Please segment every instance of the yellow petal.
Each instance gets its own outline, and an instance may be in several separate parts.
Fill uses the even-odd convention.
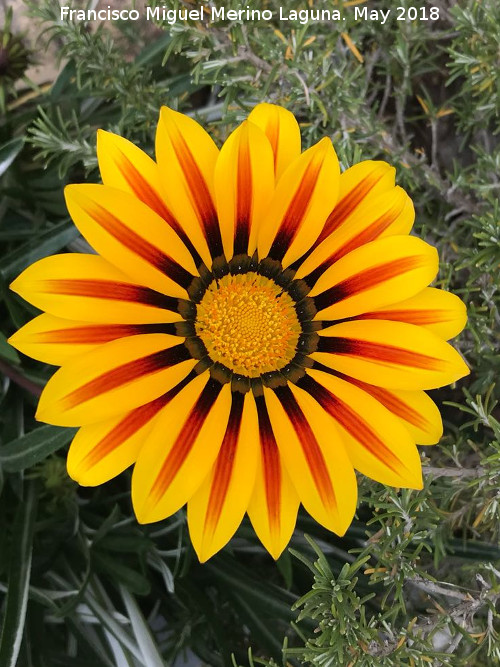
[[[273,156],[269,142],[261,130],[253,124],[245,122],[232,133],[223,146],[218,158],[215,173],[215,185],[217,209],[226,259],[230,260],[234,254],[247,254],[252,256],[256,248],[256,240],[258,228],[267,212],[274,191]]]
[[[223,254],[222,242],[215,207],[214,175],[218,152],[216,145],[205,130],[195,120],[166,107],[162,107],[156,137],[156,156],[162,179],[162,185],[165,199],[169,208],[207,266],[211,266],[213,258]]]
[[[116,339],[139,334],[160,332],[175,334],[175,325],[159,324],[110,324],[106,323],[98,324],[64,319],[48,314],[42,314],[29,322],[15,333],[9,339],[10,344],[23,353],[33,358],[46,363],[60,366],[72,358],[85,353],[99,345]]]
[[[345,449],[354,467],[368,477],[385,484],[413,488],[422,488],[421,464],[418,451],[410,435],[401,422],[380,403],[371,396],[349,382],[320,371],[312,370],[297,383],[301,388],[305,389],[334,420],[338,426],[345,444]]]
[[[145,153],[132,143],[121,136],[102,130],[98,130],[97,137],[97,154],[102,180],[105,185],[131,193],[144,203],[168,223],[179,236],[192,255],[198,267],[201,260],[192,243],[167,206],[162,190],[161,175],[157,164]]]
[[[423,391],[390,390],[372,385],[344,376],[344,378],[368,393],[385,406],[390,412],[399,417],[417,444],[426,445],[436,444],[441,438],[443,431],[443,426],[440,413],[434,401]]]
[[[152,431],[140,452],[132,477],[132,498],[135,512],[139,523],[149,523],[161,520],[177,511],[192,497],[212,468],[221,446],[227,426],[231,405],[231,391],[230,384],[221,385],[210,377],[207,372],[194,379],[170,402],[156,422]]]
[[[153,425],[155,419],[162,409],[170,401],[171,391],[150,402],[122,415],[94,424],[90,424],[80,428],[69,449],[67,463],[68,474],[76,481],[83,486],[95,486],[106,482],[119,474],[135,462],[142,446]]]
[[[311,516],[322,525],[338,534],[343,535],[351,523],[356,509],[357,493],[357,483],[352,465],[346,453],[343,442],[334,421],[322,407],[305,391],[291,385],[275,390],[266,390],[265,394],[271,422],[281,456],[302,503]]]
[[[467,323],[467,313],[465,303],[454,294],[435,288],[426,288],[414,296],[397,303],[377,308],[370,312],[362,314],[361,319],[379,319],[406,322],[424,327],[445,340],[449,340],[461,332]]]
[[[263,258],[269,255],[274,259],[281,261],[284,269],[301,257],[315,242],[322,229],[329,211],[334,205],[338,195],[339,163],[330,139],[326,137],[306,151],[291,164],[277,183],[275,194],[259,232],[258,243],[259,258]]]
[[[470,373],[465,362],[453,347],[426,329],[407,323],[370,320],[358,320],[335,325],[321,331],[318,351],[311,355],[314,360],[340,372],[373,385],[396,389],[412,390],[437,388],[451,383]]]
[[[277,181],[290,164],[300,155],[301,149],[301,143],[300,130],[297,122],[293,114],[282,107],[266,103],[256,105],[247,119],[259,127],[266,135],[271,145],[274,156],[274,168]]]
[[[65,196],[68,209],[72,218],[82,234],[99,254],[138,283],[174,297],[187,298],[186,290],[197,272],[192,256],[172,228],[152,210],[131,194],[102,185],[92,184],[68,185],[65,190]]]
[[[255,531],[261,542],[275,560],[279,557],[289,542],[294,530],[299,504],[299,498],[286,470],[283,465],[269,417],[267,407],[263,396],[257,396],[256,401],[259,420],[260,448],[255,484],[248,510],[249,517]]]
[[[97,255],[74,254],[69,253],[44,258],[31,265],[11,284],[10,288],[36,307],[62,318],[92,322],[115,323],[157,323],[179,321],[178,300],[132,282],[127,276]]]
[[[420,291],[430,283],[438,272],[438,257],[436,249],[418,238],[407,236],[394,236],[368,243],[345,256],[324,272],[308,295],[313,297],[318,312],[315,319],[331,320],[347,318],[371,310],[375,307],[391,304]]]
[[[345,255],[366,243],[388,236],[407,234],[411,229],[414,219],[414,210],[412,202],[406,193],[398,186],[375,197],[367,197],[348,218],[348,224],[343,225],[319,244],[311,254],[298,269],[296,278],[305,278],[308,284],[313,285],[325,270]]]
[[[236,531],[247,509],[254,485],[259,451],[259,438],[257,414],[253,395],[249,392],[244,395],[235,391],[232,395],[232,401],[228,424],[217,459],[210,473],[188,503],[188,525],[192,543],[200,562],[205,562],[228,542]]]
[[[318,239],[317,244],[344,225],[362,203],[367,199],[372,200],[380,194],[394,188],[395,168],[384,162],[367,160],[354,165],[341,174],[339,185],[340,190],[338,200],[332,209]]]
[[[160,175],[157,164],[144,152],[131,142],[120,136],[100,129],[97,133],[97,156],[102,180],[104,185],[124,191],[134,195],[163,218],[167,220],[171,217],[162,196]]]
[[[192,369],[195,363],[178,337],[165,334],[146,334],[119,339],[99,346],[83,355],[69,361],[53,375],[42,392],[36,416],[38,420],[62,426],[71,426],[98,422],[130,410],[155,399],[174,386]]]

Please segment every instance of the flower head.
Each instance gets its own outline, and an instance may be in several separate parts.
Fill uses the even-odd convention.
[[[231,134],[220,151],[202,127],[191,118],[164,107],[157,130],[156,163],[124,138],[102,131],[98,134],[98,155],[103,184],[68,185],[65,193],[70,216],[98,255],[63,254],[38,261],[13,282],[12,289],[45,312],[15,334],[10,341],[25,354],[61,367],[50,379],[41,396],[36,418],[52,424],[80,427],[68,453],[68,473],[82,485],[100,485],[133,464],[132,501],[139,522],[161,521],[187,503],[190,537],[202,562],[227,544],[247,511],[258,537],[276,559],[293,533],[299,502],[320,524],[342,536],[355,513],[357,495],[356,470],[384,484],[421,489],[421,466],[416,444],[434,444],[443,432],[439,411],[423,390],[443,386],[469,373],[460,355],[445,341],[462,330],[466,318],[464,304],[452,294],[429,287],[438,270],[437,250],[409,233],[415,216],[411,200],[394,182],[395,170],[384,162],[364,161],[340,173],[338,160],[328,137],[301,153],[299,127],[291,112],[263,103]]]

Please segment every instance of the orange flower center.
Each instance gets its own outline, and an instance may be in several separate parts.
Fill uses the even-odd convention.
[[[301,329],[292,298],[273,281],[254,272],[239,275],[227,275],[211,283],[197,307],[196,332],[205,345],[212,360],[223,364],[233,372],[251,377],[256,377],[263,373],[279,370],[293,359]]]

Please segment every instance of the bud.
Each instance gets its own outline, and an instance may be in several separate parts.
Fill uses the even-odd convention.
[[[16,35],[11,32],[12,14],[12,8],[9,8],[6,15],[5,25],[0,31],[0,110],[5,111],[5,100],[7,95],[12,89],[16,81],[21,78],[32,61],[31,57],[31,53],[24,44],[23,35]]]

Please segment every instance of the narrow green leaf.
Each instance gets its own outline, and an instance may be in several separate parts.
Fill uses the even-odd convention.
[[[110,513],[104,520],[94,534],[92,539],[92,543],[94,546],[111,530],[117,522],[120,515],[120,508],[116,503],[112,509]]]
[[[29,238],[33,233],[35,226],[32,220],[18,210],[8,207],[5,211],[0,214],[0,241],[16,240]]]
[[[154,641],[149,627],[148,627],[135,599],[125,587],[121,584],[120,591],[126,607],[128,616],[130,620],[133,632],[143,657],[144,663],[150,667],[165,667],[165,664]]]
[[[51,87],[50,94],[52,101],[58,101],[67,90],[72,80],[75,76],[76,70],[74,61],[70,60],[64,67]]]
[[[0,176],[2,176],[15,159],[21,150],[24,144],[24,138],[15,138],[0,146]]]
[[[82,645],[88,647],[95,655],[92,661],[92,667],[117,667],[108,655],[108,653],[114,654],[112,648],[108,651],[108,644],[105,644],[101,634],[97,632],[91,624],[87,623],[82,623],[78,615],[67,617],[66,621],[74,636],[80,640],[80,650]],[[61,660],[60,664],[64,667],[69,667],[65,660]],[[108,636],[104,630],[105,639],[108,639]],[[88,662],[83,663],[88,666]]]
[[[135,65],[142,66],[149,65],[153,61],[157,59],[159,55],[163,56],[163,53],[169,46],[172,40],[172,36],[169,32],[165,32],[160,38],[149,44],[139,53],[135,60]]]
[[[289,551],[285,550],[280,557],[276,562],[277,568],[281,573],[284,579],[286,588],[289,589],[292,587],[293,581],[293,570],[291,558]]]
[[[93,564],[97,572],[103,572],[106,576],[111,578],[120,584],[123,584],[132,592],[139,595],[146,595],[150,592],[151,586],[148,580],[139,572],[124,564],[97,551],[93,551],[92,558]]]
[[[217,564],[209,563],[204,567],[213,574],[214,578],[218,579],[234,593],[237,593],[255,608],[259,608],[287,622],[293,619],[295,615],[291,611],[290,607],[296,600],[296,596],[289,592],[271,583],[265,584],[255,577],[250,575],[241,567],[235,568],[228,559],[222,564],[221,557]]]
[[[171,594],[175,593],[175,587],[174,578],[173,574],[171,570],[164,561],[157,551],[152,551],[148,556],[148,563],[151,567],[155,569],[162,575],[165,585],[167,592]]]
[[[91,610],[95,616],[101,623],[105,629],[109,631],[123,647],[129,651],[133,656],[139,660],[141,659],[141,652],[130,636],[128,632],[126,632],[110,613],[99,604],[92,595],[88,595],[85,600]]]
[[[27,492],[25,498],[18,508],[13,529],[13,540],[11,549],[7,596],[0,645],[0,667],[15,667],[18,658],[23,636],[28,598],[28,593],[31,569],[32,549],[32,544],[36,511],[36,503],[35,482],[30,482],[27,486]]]
[[[77,428],[65,428],[47,425],[36,429],[28,434],[13,441],[0,448],[0,463],[7,472],[18,472],[30,467],[41,461],[67,444],[73,438],[76,433]]]
[[[5,279],[9,279],[21,272],[22,270],[37,260],[55,253],[59,251],[66,246],[80,234],[77,229],[73,224],[66,222],[60,222],[36,237],[36,243],[31,240],[23,244],[13,252],[8,255],[8,259],[4,261],[0,268],[0,272]]]
[[[450,552],[456,556],[476,560],[496,560],[500,559],[500,549],[498,545],[475,540],[471,540],[465,541],[459,538],[451,538],[448,543]]]
[[[255,609],[251,604],[240,595],[233,593],[235,603],[240,606],[245,615],[245,622],[252,631],[253,634],[258,641],[260,645],[266,647],[278,663],[282,655],[282,644],[279,638],[280,634],[275,631],[269,624]]]
[[[115,638],[108,630],[104,630],[104,634],[113,653],[114,667],[139,667],[137,661],[133,657]]]
[[[7,339],[4,334],[0,331],[0,356],[8,361],[18,364],[20,363],[19,357],[16,351],[7,341]]]

